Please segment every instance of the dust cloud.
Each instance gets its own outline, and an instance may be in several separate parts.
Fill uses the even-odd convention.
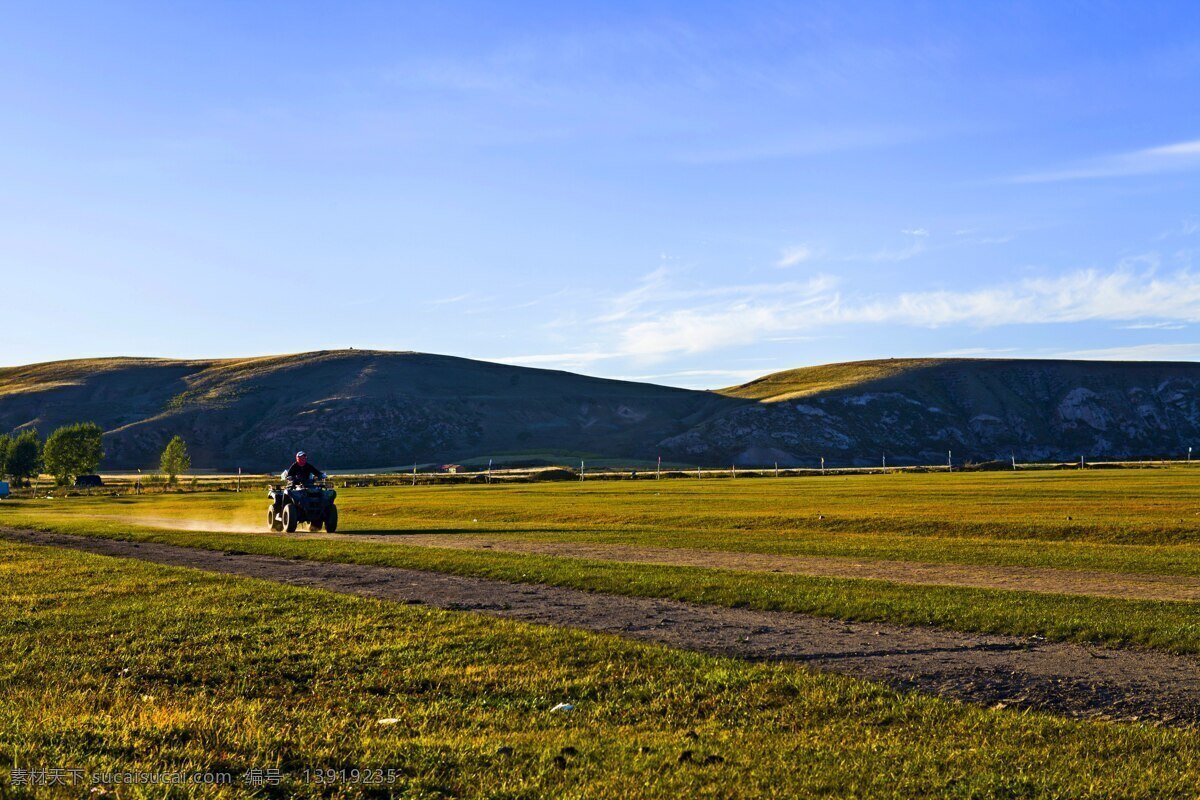
[[[208,519],[194,519],[162,517],[107,515],[88,515],[95,519],[100,519],[160,529],[196,532],[229,533],[260,533],[267,530],[266,525],[254,525],[243,522],[225,522]]]

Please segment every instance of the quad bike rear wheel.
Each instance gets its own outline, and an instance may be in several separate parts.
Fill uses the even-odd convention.
[[[310,523],[309,528],[309,532],[320,532],[322,529],[322,522],[319,521]]]
[[[325,529],[330,533],[336,533],[338,526],[338,510],[336,505],[330,505],[326,512],[324,524]]]
[[[283,528],[289,533],[294,533],[298,527],[299,521],[299,515],[298,510],[295,505],[291,503],[284,504],[282,515],[283,523]]]
[[[283,524],[279,519],[277,513],[273,504],[268,508],[268,524],[270,529],[277,532],[283,530]]]

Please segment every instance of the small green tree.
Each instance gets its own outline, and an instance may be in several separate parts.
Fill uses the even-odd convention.
[[[7,467],[8,457],[12,447],[13,439],[9,434],[0,436],[0,480],[8,474]]]
[[[10,447],[6,465],[7,473],[12,477],[15,484],[19,486],[22,482],[39,474],[42,467],[42,444],[36,429],[28,429],[17,436]]]
[[[191,468],[191,462],[184,439],[176,435],[168,444],[162,454],[160,461],[160,470],[167,476],[169,484],[175,484],[179,475]]]
[[[93,423],[80,423],[59,428],[50,435],[43,448],[43,461],[48,472],[53,475],[58,485],[63,486],[70,484],[74,478],[82,475],[94,473],[103,457],[101,428]]]

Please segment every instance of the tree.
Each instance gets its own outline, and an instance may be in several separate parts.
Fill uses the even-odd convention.
[[[89,422],[62,427],[54,431],[45,443],[43,450],[43,459],[47,470],[60,486],[67,485],[75,478],[81,475],[94,473],[103,457],[102,444],[102,430],[98,425]]]
[[[6,465],[6,469],[16,485],[21,485],[24,480],[35,477],[39,474],[42,466],[42,444],[36,429],[28,429],[17,436],[10,448]]]
[[[0,480],[7,474],[7,460],[13,444],[13,439],[9,434],[0,436]]]
[[[160,461],[160,470],[168,476],[168,483],[175,484],[178,475],[190,469],[191,463],[184,440],[176,435],[168,444],[162,454]]]

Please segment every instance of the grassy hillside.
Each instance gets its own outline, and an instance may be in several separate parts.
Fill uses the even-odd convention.
[[[804,397],[820,393],[849,388],[870,382],[910,373],[918,369],[944,363],[947,359],[891,359],[839,363],[806,367],[769,374],[744,384],[719,390],[724,395],[766,402],[774,402]]]
[[[1058,460],[1183,456],[1189,444],[1200,444],[1200,365],[1193,363],[1053,361],[986,359],[901,359],[835,364],[780,372],[718,392],[702,392],[420,353],[365,351],[324,351],[262,358],[192,361],[145,359],[78,360],[0,369],[0,432],[36,426],[45,434],[58,425],[91,420],[105,429],[106,469],[150,467],[173,434],[185,436],[197,467],[276,469],[299,447],[313,452],[318,465],[344,469],[553,453],[557,459],[655,459],[698,465],[817,465],[880,464],[945,463],[949,450],[956,460]]]
[[[666,444],[697,460],[717,454],[745,463],[817,464],[824,455],[834,464],[879,464],[885,454],[889,463],[946,463],[948,451],[958,460],[1064,460],[1185,456],[1188,445],[1200,442],[1200,364],[1189,362],[1117,362],[998,359],[897,359],[839,364],[780,372],[721,392],[727,396],[760,401],[704,423]]]
[[[106,468],[149,467],[170,437],[179,433],[188,440],[196,466],[276,468],[298,448],[310,449],[319,464],[346,468],[403,464],[551,449],[559,452],[654,457],[656,442],[738,402],[708,393],[419,353],[345,350],[245,359],[198,361],[112,359],[50,363],[0,370],[0,431],[36,426],[44,432],[66,423],[90,419],[105,428]]]

